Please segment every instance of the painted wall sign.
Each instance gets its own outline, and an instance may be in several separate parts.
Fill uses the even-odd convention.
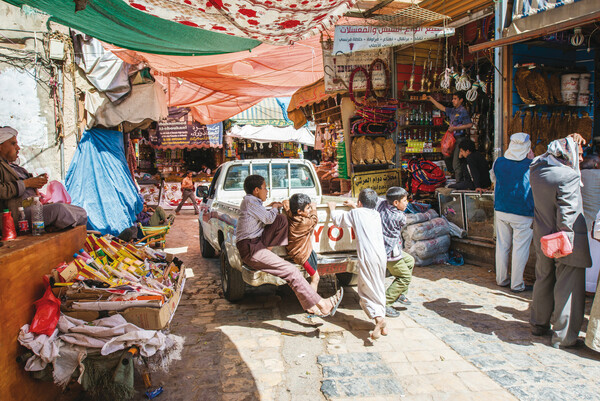
[[[454,35],[455,28],[433,27],[422,27],[416,28],[394,27],[360,26],[336,26],[333,47],[333,54],[337,55],[381,48],[392,47],[406,44],[410,44]]]
[[[389,187],[401,185],[401,174],[400,169],[392,169],[388,170],[379,170],[353,174],[351,179],[352,185],[352,196],[357,197],[361,190],[366,188],[370,188],[380,195],[384,195]]]
[[[198,148],[221,147],[223,133],[222,122],[208,126],[197,122],[193,120],[188,108],[169,107],[169,118],[158,123],[156,135],[157,146],[167,148]]]
[[[366,70],[375,59],[382,59],[390,68],[391,64],[391,48],[383,49],[378,49],[356,53],[348,54],[338,54],[332,53],[333,41],[322,42],[322,49],[324,68],[324,76],[325,92],[347,92],[351,72],[357,67],[364,67]],[[386,85],[391,85],[391,82],[386,83],[385,74],[380,64],[377,64],[374,70],[372,80],[373,87],[376,89],[385,89]],[[362,74],[355,74],[354,83],[353,89],[357,90],[364,90],[366,87],[366,77]]]

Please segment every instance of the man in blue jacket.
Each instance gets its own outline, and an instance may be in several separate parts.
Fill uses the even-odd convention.
[[[512,292],[530,291],[533,287],[524,283],[523,276],[524,270],[529,257],[530,245],[532,241],[533,233],[532,225],[534,212],[534,203],[529,178],[530,174],[529,168],[532,161],[531,144],[529,135],[524,133],[516,133],[511,136],[511,140],[508,148],[504,155],[496,160],[492,169],[492,176],[495,176],[495,199],[496,247],[496,281],[499,286],[510,286]],[[509,256],[512,247],[511,270],[510,278],[508,274]]]

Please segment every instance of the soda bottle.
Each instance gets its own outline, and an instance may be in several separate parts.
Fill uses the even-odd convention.
[[[34,201],[31,207],[32,235],[41,235],[44,231],[44,221],[43,216],[42,205],[38,197],[34,197]]]
[[[2,219],[2,241],[8,241],[16,239],[17,236],[14,224],[14,221],[10,212],[9,209],[4,209]]]
[[[29,223],[27,219],[26,218],[25,213],[23,207],[19,207],[18,210],[19,215],[18,226],[19,234],[21,235],[25,235],[29,233]]]

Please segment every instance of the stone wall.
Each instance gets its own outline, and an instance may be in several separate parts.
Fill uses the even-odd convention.
[[[0,88],[0,125],[11,125],[19,130],[19,142],[21,147],[19,163],[32,172],[42,168],[48,173],[50,180],[63,180],[73,156],[77,143],[76,97],[70,71],[72,58],[70,46],[64,46],[68,57],[63,61],[50,60],[47,49],[49,39],[52,34],[65,42],[69,35],[67,27],[48,21],[48,16],[29,8],[23,10],[5,3],[0,3],[0,15],[4,15],[0,29],[0,82],[4,80]],[[62,118],[64,140],[62,153],[57,133],[61,131],[57,127],[55,120],[56,113],[62,114]],[[56,109],[52,89],[53,83],[58,83],[57,95],[62,105],[62,113]]]

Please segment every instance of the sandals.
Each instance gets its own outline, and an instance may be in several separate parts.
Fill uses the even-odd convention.
[[[334,316],[340,304],[343,297],[344,292],[343,287],[338,290],[334,296],[330,297],[331,303],[332,301],[332,306],[333,306],[331,310],[328,314],[312,314],[307,312],[307,318],[321,317],[321,318],[325,317]]]

